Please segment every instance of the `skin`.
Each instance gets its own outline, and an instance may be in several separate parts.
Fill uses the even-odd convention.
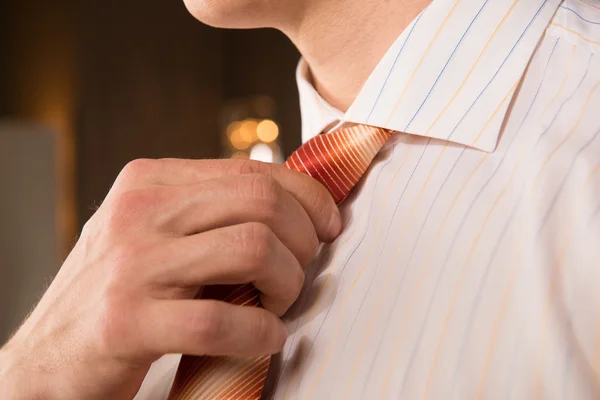
[[[203,23],[216,27],[241,29],[271,27],[282,31],[296,46],[310,67],[314,85],[322,97],[335,107],[343,111],[348,109],[371,73],[385,53],[410,22],[429,4],[432,0],[183,0],[190,13]]]
[[[18,331],[0,351],[0,399],[131,399],[136,394],[152,362],[168,353],[253,356],[278,353],[282,348],[288,332],[279,318],[298,297],[304,280],[304,269],[316,253],[319,241],[332,241],[341,231],[339,212],[327,190],[311,178],[278,166],[238,160],[135,160],[122,171],[100,209],[85,226],[79,240],[42,299]],[[327,101],[343,111],[349,107],[373,69],[395,39],[431,0],[185,0],[187,8],[199,20],[214,27],[237,28],[273,27],[287,34],[309,63],[314,86]],[[264,309],[233,306],[219,301],[195,299],[204,285],[253,283],[260,292]]]
[[[317,252],[319,240],[330,241],[340,232],[341,222],[337,208],[327,190],[313,179],[280,166],[248,161],[222,160],[135,160],[122,171],[101,207],[85,226],[79,240],[35,310],[0,353],[0,399],[132,399],[138,390],[152,362],[167,353],[254,356],[278,353],[288,336],[285,327],[279,318],[299,295],[304,279],[304,269]],[[239,284],[252,282],[260,292],[264,308],[234,306],[220,301],[194,299],[202,285]]]

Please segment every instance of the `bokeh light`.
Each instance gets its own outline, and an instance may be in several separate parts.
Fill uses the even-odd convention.
[[[227,127],[227,134],[230,139],[236,130],[239,130],[241,126],[241,122],[237,121],[232,121]]]
[[[274,121],[266,119],[262,121],[257,125],[256,130],[259,139],[267,144],[276,140],[279,134],[279,129],[277,125]]]
[[[258,124],[255,120],[247,119],[242,122],[240,126],[240,134],[242,139],[247,142],[251,143],[255,141],[257,137],[257,128]]]
[[[242,133],[242,129],[237,129],[232,132],[230,139],[232,146],[236,149],[241,150],[245,150],[251,145],[252,141],[247,139]]]

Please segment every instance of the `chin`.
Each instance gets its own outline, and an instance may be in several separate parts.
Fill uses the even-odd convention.
[[[246,29],[266,27],[277,27],[276,9],[288,0],[184,0],[185,5],[190,13],[197,19],[203,23],[214,27],[234,29]]]

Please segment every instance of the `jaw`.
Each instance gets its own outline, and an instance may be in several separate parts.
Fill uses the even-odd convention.
[[[299,11],[306,0],[184,0],[185,6],[194,17],[203,23],[217,28],[238,29],[271,28],[288,31],[290,26],[295,24],[300,15]]]

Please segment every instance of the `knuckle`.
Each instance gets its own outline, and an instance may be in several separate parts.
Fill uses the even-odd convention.
[[[308,193],[308,201],[310,206],[320,214],[318,215],[323,215],[327,214],[330,210],[329,206],[330,196],[323,187],[323,189],[315,187],[311,189]]]
[[[81,230],[80,238],[96,237],[101,226],[101,213],[97,211],[92,216],[89,220],[85,222]]]
[[[152,214],[152,210],[158,205],[168,202],[170,198],[177,192],[169,187],[156,186],[140,189],[129,190],[118,194],[113,198],[108,205],[108,209],[109,222],[115,222],[122,227],[124,222],[128,225],[131,225],[131,219],[140,219],[143,214]]]
[[[256,268],[261,268],[272,256],[275,250],[275,239],[274,234],[267,225],[260,223],[250,223],[245,225],[245,228],[241,238],[240,245],[250,264]]]
[[[281,191],[279,185],[275,179],[267,175],[254,175],[250,180],[250,193],[251,197],[255,202],[258,208],[269,217],[273,217],[277,212],[281,203]]]
[[[301,268],[295,268],[295,273],[290,276],[290,284],[291,288],[290,295],[292,302],[296,300],[299,296],[302,290],[304,284],[305,278],[305,271]]]
[[[245,207],[252,210],[252,212],[261,217],[261,221],[271,221],[276,218],[280,211],[282,206],[282,190],[277,181],[273,178],[267,175],[257,174],[251,174],[237,181],[237,195],[245,201]]]
[[[311,228],[308,241],[308,245],[310,246],[309,253],[309,261],[313,259],[316,255],[318,251],[320,244],[318,236],[315,230]]]
[[[119,176],[125,178],[135,180],[147,174],[156,167],[156,165],[159,161],[157,160],[140,158],[132,161],[125,165]]]
[[[271,325],[267,315],[263,313],[257,313],[255,320],[255,331],[254,333],[259,341],[263,343],[267,341],[270,335]]]
[[[243,160],[238,162],[232,163],[230,172],[236,174],[242,174],[240,175],[249,174],[256,174],[264,172],[264,166],[261,162],[254,160]]]
[[[247,197],[260,200],[271,200],[276,197],[277,197],[278,185],[276,181],[270,176],[262,174],[250,174],[247,178],[242,180],[242,186],[243,194]]]
[[[315,229],[311,227],[307,232],[305,241],[303,242],[301,250],[296,255],[299,262],[302,267],[306,268],[316,255],[318,253],[320,242]]]
[[[135,190],[122,193],[113,198],[105,211],[105,226],[108,231],[117,233],[132,227],[132,220],[139,214],[142,209],[146,208],[147,204],[147,194],[142,190]]]
[[[127,215],[133,213],[141,208],[145,207],[148,199],[147,193],[143,190],[134,190],[121,193],[115,200],[112,207],[117,214],[122,215]]]
[[[205,345],[216,342],[223,337],[224,331],[224,327],[221,308],[218,304],[210,302],[204,305],[201,312],[197,313],[189,322],[191,330],[200,343]]]

